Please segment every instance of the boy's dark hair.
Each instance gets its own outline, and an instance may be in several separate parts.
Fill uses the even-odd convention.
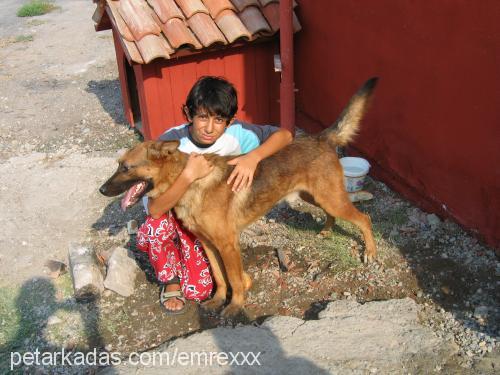
[[[190,117],[192,118],[197,114],[199,110],[206,110],[210,116],[221,116],[229,121],[236,114],[238,106],[236,90],[232,84],[223,78],[211,76],[203,76],[194,84],[187,97],[185,106]]]

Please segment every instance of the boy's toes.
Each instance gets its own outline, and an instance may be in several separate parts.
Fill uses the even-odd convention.
[[[175,311],[181,310],[183,308],[184,304],[182,301],[176,298],[173,298],[166,301],[165,301],[164,305],[167,309]]]

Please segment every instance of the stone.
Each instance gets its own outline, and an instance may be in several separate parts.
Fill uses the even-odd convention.
[[[55,260],[49,260],[47,261],[46,261],[45,265],[49,272],[49,277],[54,279],[59,277],[61,275],[65,274],[67,271],[67,267],[65,263]]]
[[[47,321],[47,325],[53,325],[58,324],[62,322],[62,320],[56,316],[52,316],[50,317],[49,317]]]
[[[350,201],[354,203],[354,202],[367,201],[373,199],[373,194],[372,194],[369,192],[364,190],[360,190],[360,191],[348,193]]]
[[[113,251],[111,256],[108,261],[108,268],[106,278],[104,281],[104,285],[106,288],[115,292],[122,296],[127,297],[133,294],[135,287],[135,280],[136,274],[139,268],[136,263],[133,254],[127,249],[120,247],[116,247]]]
[[[103,280],[103,276],[99,267],[95,253],[93,249],[84,245],[76,243],[70,243],[68,254],[70,271],[73,283],[74,292],[74,296],[77,301],[91,301],[99,297],[104,289]]]
[[[428,224],[432,227],[436,227],[440,225],[441,223],[441,221],[437,215],[433,214],[428,214],[427,216],[427,220]]]
[[[484,320],[487,319],[489,310],[488,306],[479,306],[475,308],[474,312],[474,316],[475,318]]]
[[[277,256],[280,267],[280,268],[283,272],[287,272],[289,270],[290,266],[290,259],[288,253],[279,248],[275,250],[277,251],[276,252]]]

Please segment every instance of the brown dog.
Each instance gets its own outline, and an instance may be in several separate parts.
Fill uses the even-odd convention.
[[[331,226],[336,216],[359,226],[365,241],[365,261],[371,261],[377,253],[369,216],[358,211],[352,204],[344,187],[343,170],[337,157],[336,146],[347,144],[356,133],[370,97],[377,82],[377,78],[372,78],[356,93],[335,124],[318,135],[297,137],[294,142],[260,163],[255,173],[253,184],[249,189],[234,193],[226,182],[233,168],[226,163],[232,158],[209,154],[204,156],[216,166],[209,175],[194,182],[175,207],[175,212],[184,225],[200,239],[209,258],[217,288],[214,297],[203,304],[205,308],[216,309],[222,306],[226,299],[228,283],[232,290],[231,303],[223,310],[223,315],[230,316],[239,312],[245,303],[245,291],[251,287],[251,279],[243,270],[239,244],[239,234],[248,225],[263,215],[288,194],[298,191],[325,210],[329,217],[326,225]],[[105,196],[115,196],[129,190],[122,201],[123,209],[137,202],[145,193],[154,198],[169,188],[184,168],[188,155],[177,150],[179,142],[175,141],[162,142],[149,141],[138,145],[121,157],[117,171],[99,190]]]

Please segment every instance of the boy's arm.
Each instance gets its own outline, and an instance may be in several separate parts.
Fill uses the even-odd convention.
[[[213,165],[204,158],[203,155],[192,153],[189,157],[187,164],[179,176],[170,187],[169,189],[156,198],[148,200],[148,210],[151,217],[157,219],[174,207],[188,189],[192,182],[209,174],[214,169]]]
[[[291,132],[285,129],[280,129],[275,132],[261,145],[250,152],[249,153],[236,158],[229,161],[228,164],[236,166],[227,181],[228,184],[233,184],[232,189],[235,192],[250,187],[253,180],[253,176],[259,162],[264,159],[272,155],[293,141],[293,136]]]

